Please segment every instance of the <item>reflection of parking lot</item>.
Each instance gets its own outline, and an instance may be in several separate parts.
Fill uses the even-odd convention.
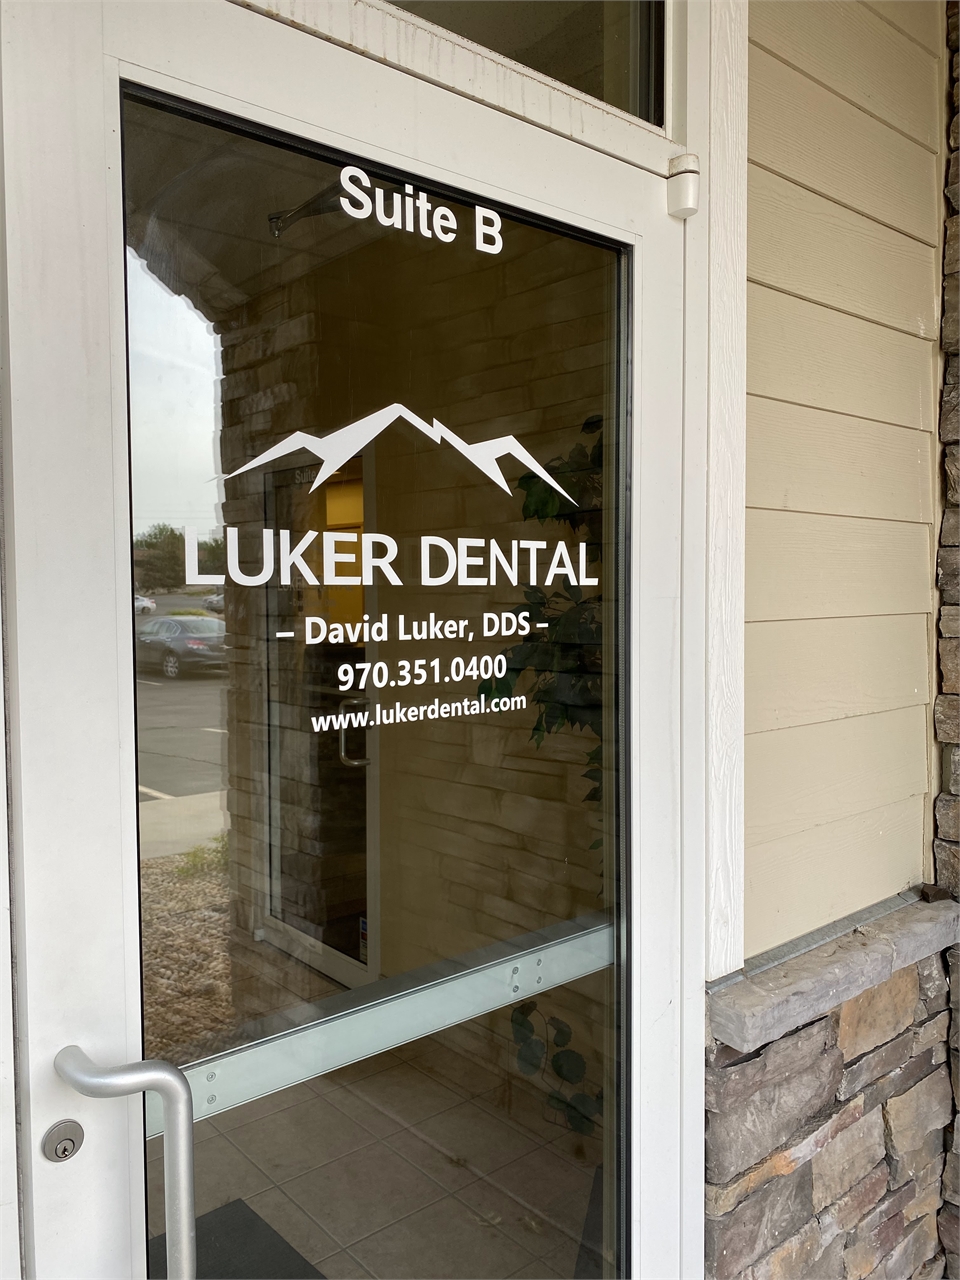
[[[137,678],[137,696],[139,755],[139,781],[142,786],[166,796],[182,796],[222,789],[225,784],[226,750],[225,680],[223,676],[200,676],[170,681],[152,671]],[[145,800],[149,793],[140,793]]]
[[[155,611],[141,616],[144,618],[168,615],[176,611],[187,609],[202,609],[208,612],[204,603],[207,594],[197,595],[182,593],[171,593],[169,594],[153,594],[149,597],[154,600],[156,605]],[[220,589],[212,587],[207,590],[211,593]]]
[[[182,852],[213,838],[225,825],[226,747],[226,682],[224,676],[198,676],[173,681],[151,671],[137,678],[139,796],[141,803],[141,856],[152,857]]]

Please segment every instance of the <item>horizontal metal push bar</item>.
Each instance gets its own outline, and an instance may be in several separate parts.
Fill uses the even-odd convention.
[[[615,952],[614,929],[607,916],[595,913],[479,949],[451,960],[440,961],[397,977],[379,980],[298,1009],[298,1025],[183,1068],[192,1091],[196,1119],[208,1117],[410,1041],[424,1037],[612,966]],[[147,1132],[150,1137],[162,1131],[163,1121],[158,1101],[147,1095]]]

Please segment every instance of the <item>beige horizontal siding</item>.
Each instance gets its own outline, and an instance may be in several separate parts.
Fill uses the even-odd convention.
[[[900,31],[939,58],[947,37],[945,26],[945,8],[940,0],[867,0],[867,7]]]
[[[938,57],[945,43],[946,34],[944,27],[945,7],[941,0],[868,0],[867,7]]]
[[[751,801],[746,827],[746,844],[750,846],[813,830],[820,826],[928,791],[927,752],[927,720],[925,708],[917,706],[746,736],[746,779]]]
[[[747,504],[753,507],[930,523],[933,519],[933,486],[936,440],[933,434],[750,395],[747,406]]]
[[[830,515],[747,509],[746,621],[930,612],[932,605],[930,533],[928,526]]]
[[[939,146],[940,108],[936,57],[899,33],[858,0],[755,0],[750,6],[750,39],[870,115],[936,152]]]
[[[929,851],[932,663],[933,523],[936,517],[936,430],[945,93],[943,5],[930,0],[753,0],[750,8],[746,585],[746,954],[768,949],[920,881]]]
[[[938,330],[937,254],[936,250],[752,164],[748,171],[748,275],[751,280],[923,337],[936,337]]]
[[[924,840],[924,797],[914,796],[817,827],[815,834],[806,831],[747,848],[745,873],[746,954],[753,955],[854,912],[871,902],[892,896],[922,879],[922,852]]]
[[[858,109],[819,84],[754,46],[749,52],[749,159],[807,188],[933,246],[939,243],[941,216],[940,202],[929,197],[938,190],[939,157]]]
[[[749,675],[746,687],[745,730],[750,734],[853,717],[929,703],[930,685],[927,618],[921,614],[887,616],[802,619],[751,623],[746,626],[746,664]]]
[[[934,426],[934,374],[931,343],[753,283],[748,286],[748,393],[926,430]]]

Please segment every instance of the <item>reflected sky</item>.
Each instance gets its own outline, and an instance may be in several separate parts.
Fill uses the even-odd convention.
[[[159,522],[197,527],[199,538],[206,538],[219,524],[219,414],[220,340],[210,323],[182,296],[175,295],[153,275],[134,251],[128,248],[129,366],[132,446],[132,473],[135,536]]]

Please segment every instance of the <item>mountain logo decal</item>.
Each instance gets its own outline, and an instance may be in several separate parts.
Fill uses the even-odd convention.
[[[314,454],[323,464],[311,487],[312,492],[393,423],[401,419],[420,430],[433,441],[448,443],[508,494],[512,492],[497,460],[509,455],[523,464],[576,506],[576,502],[533,457],[512,434],[470,445],[436,419],[430,424],[399,403],[395,403],[321,437],[298,430],[224,478],[229,479],[300,450],[306,450]]]

